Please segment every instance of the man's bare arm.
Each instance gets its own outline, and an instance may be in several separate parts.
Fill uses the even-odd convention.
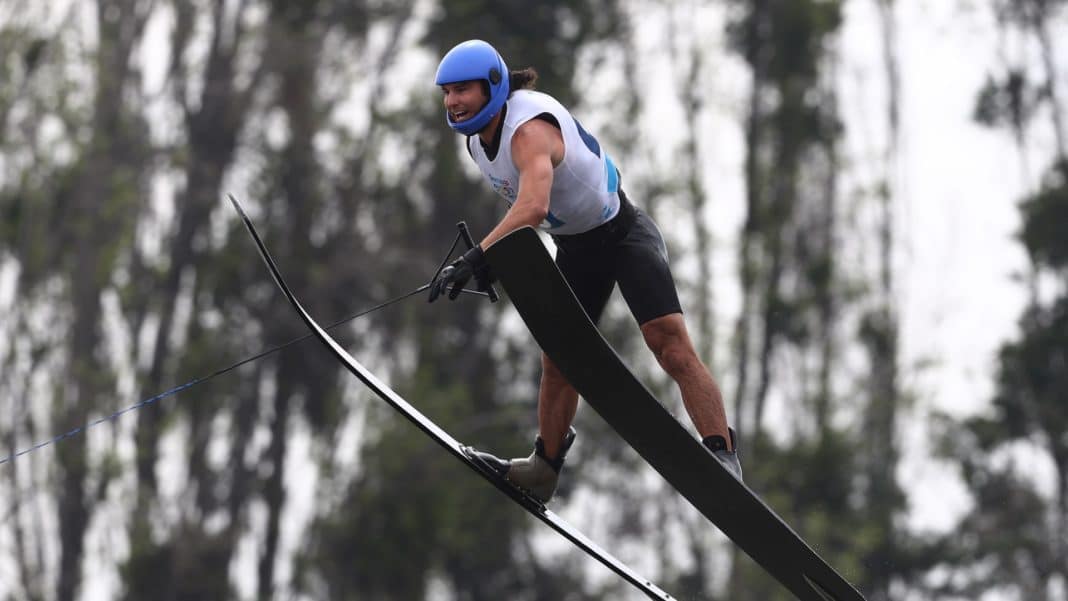
[[[520,173],[517,199],[499,223],[483,240],[480,245],[484,249],[509,233],[524,226],[538,227],[548,214],[554,164],[563,158],[563,142],[559,130],[545,121],[534,119],[523,124],[514,134],[512,140],[512,154],[513,160]]]

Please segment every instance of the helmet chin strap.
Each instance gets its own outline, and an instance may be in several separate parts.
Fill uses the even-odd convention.
[[[453,120],[452,112],[447,112],[447,116],[451,123],[463,124],[476,118],[479,116],[488,104],[488,96],[479,107],[473,113],[474,116],[469,117],[466,121],[460,121],[458,122]],[[491,116],[487,122],[487,126],[493,117]],[[481,132],[485,127],[485,126],[478,131]]]
[[[488,100],[474,115],[463,121],[454,121],[451,113],[447,112],[447,120],[450,126],[459,133],[466,136],[476,135],[485,129],[492,121],[494,116],[501,111],[498,110],[491,113]]]

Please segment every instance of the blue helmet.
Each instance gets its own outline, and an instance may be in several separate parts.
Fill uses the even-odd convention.
[[[490,44],[481,40],[468,40],[452,48],[443,58],[438,67],[435,81],[437,85],[477,80],[485,81],[488,85],[488,102],[474,117],[460,122],[454,122],[446,110],[446,119],[450,127],[462,134],[470,136],[476,133],[487,125],[492,118],[503,106],[509,95],[509,72],[503,58]]]

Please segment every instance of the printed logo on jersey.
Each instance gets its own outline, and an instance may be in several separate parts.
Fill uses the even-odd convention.
[[[517,191],[511,182],[505,178],[500,178],[490,174],[486,174],[496,192],[505,198],[510,206],[514,203],[517,198]],[[550,211],[542,222],[540,227],[544,229],[554,229],[567,223],[560,219]]]
[[[505,178],[499,178],[490,174],[486,174],[496,192],[506,198],[509,203],[513,203],[517,197],[517,191],[513,183],[509,180]]]

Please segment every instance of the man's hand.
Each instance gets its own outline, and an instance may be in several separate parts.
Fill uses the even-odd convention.
[[[476,245],[451,264],[443,269],[431,284],[428,302],[433,302],[449,288],[448,299],[455,300],[459,295],[468,281],[474,276],[476,283],[476,288],[480,291],[487,291],[494,281],[480,246]]]

